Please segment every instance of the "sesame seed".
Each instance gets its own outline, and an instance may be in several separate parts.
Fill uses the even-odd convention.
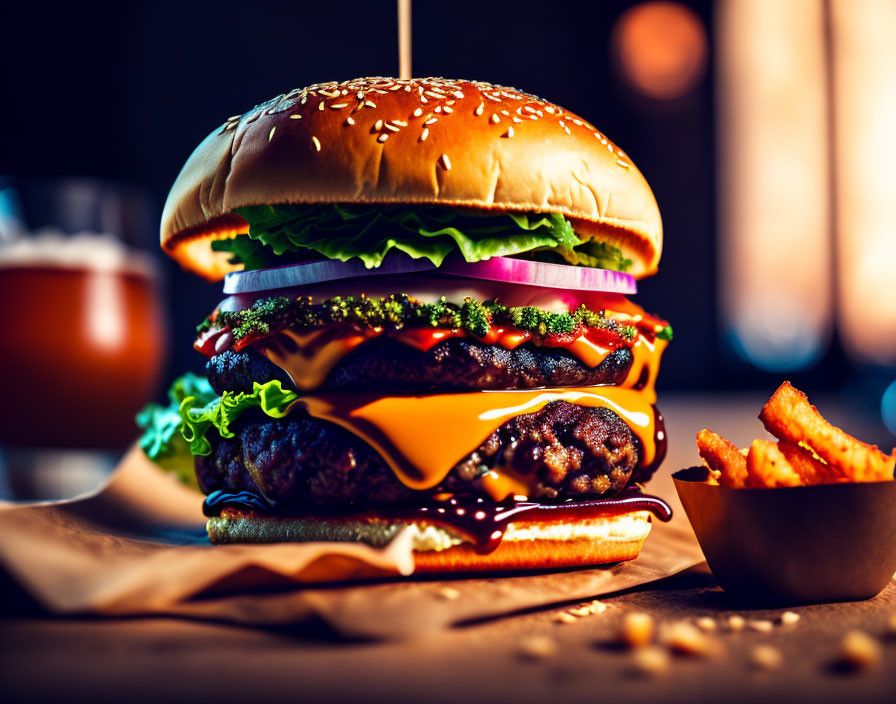
[[[507,138],[512,138],[514,135],[514,131],[512,126],[510,126],[505,134],[501,136]]]
[[[453,108],[451,108],[451,107],[447,105],[443,107],[444,112],[449,114],[453,112]]]
[[[418,117],[422,115],[423,111],[423,109],[419,107],[418,107],[412,113],[414,117]]]
[[[629,168],[630,164],[620,159],[618,159],[616,163],[620,166],[624,168]]]
[[[408,123],[400,120],[392,120],[391,122],[395,125],[397,125],[401,127],[406,127]]]
[[[426,120],[423,124],[427,126],[435,123],[438,122],[438,118],[434,117],[431,118]]]
[[[555,113],[555,109],[551,106],[545,106],[545,111],[549,113],[549,114],[553,114]]]
[[[376,104],[372,101],[368,100],[364,100],[364,106],[372,108],[376,108]]]
[[[397,126],[393,125],[389,123],[385,123],[384,127],[388,130],[394,132],[398,132],[400,128]]]
[[[514,116],[511,120],[515,123],[520,123],[523,121],[518,117]]]
[[[374,125],[374,131],[378,131],[382,130],[384,123],[383,119],[378,119]]]
[[[501,99],[493,96],[488,93],[482,93],[486,98],[494,102],[496,102],[500,103]]]
[[[505,109],[503,109],[499,112],[504,115],[509,117],[510,115],[509,111]]]
[[[613,148],[612,144],[607,144],[607,146],[608,150],[612,153],[613,152]]]
[[[295,120],[302,119],[302,115],[300,114],[294,114],[290,116],[290,119]]]
[[[443,112],[442,111],[442,106],[437,106],[434,110],[434,112],[439,113]]]
[[[424,141],[427,139],[429,132],[429,128],[425,127],[422,132],[420,137],[420,141]]]
[[[530,106],[526,105],[523,109],[530,113],[530,114],[534,114],[536,111],[535,109]]]
[[[323,111],[325,106],[323,101],[321,101],[318,105],[318,109],[319,111]]]
[[[346,124],[350,125],[354,125],[355,124],[355,120],[350,116],[346,119]]]
[[[381,143],[383,143],[387,140],[389,135],[386,132],[382,133],[377,137],[377,141]]]
[[[331,104],[329,107],[332,109],[341,109],[346,107],[349,105],[346,103],[339,103],[335,104]]]
[[[475,116],[480,116],[483,114],[484,108],[484,102],[480,102],[479,106],[478,106],[474,112]]]
[[[439,161],[441,166],[446,170],[451,170],[451,163],[449,159],[448,155],[443,153],[440,157]]]
[[[498,124],[500,121],[500,117],[497,113],[493,113],[491,116],[490,121],[494,124]]]
[[[269,135],[269,142],[271,141],[275,132],[276,128],[276,126],[275,126],[271,128]]]
[[[316,151],[320,152],[321,150],[321,144],[319,140],[316,136],[312,136],[312,139],[313,145]]]
[[[567,135],[571,135],[571,132],[567,126],[562,127]]]

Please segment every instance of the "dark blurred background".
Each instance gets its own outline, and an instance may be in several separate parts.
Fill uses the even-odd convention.
[[[24,180],[55,176],[88,176],[145,188],[158,215],[170,186],[191,150],[223,120],[277,94],[315,82],[369,75],[394,75],[398,72],[396,10],[394,2],[307,3],[219,0],[214,4],[181,2],[78,3],[47,9],[42,3],[6,3],[0,13],[4,34],[0,55],[3,107],[0,111],[0,172]],[[708,0],[679,3],[641,3],[617,1],[513,4],[459,0],[449,3],[416,2],[413,9],[413,74],[473,78],[516,86],[567,107],[595,124],[631,156],[654,189],[665,223],[665,247],[659,275],[640,284],[639,303],[671,320],[675,333],[660,375],[660,390],[774,389],[784,369],[793,382],[808,389],[840,390],[858,373],[865,379],[869,367],[849,362],[837,333],[823,330],[820,352],[802,364],[751,363],[720,321],[717,221],[717,134],[714,49],[719,7]],[[173,324],[166,380],[186,369],[199,369],[202,359],[190,349],[194,327],[218,302],[220,286],[201,282],[160,257]],[[673,14],[640,18],[632,13],[643,5],[672,7]],[[151,248],[158,232],[145,235]],[[677,64],[665,54],[670,45]]]

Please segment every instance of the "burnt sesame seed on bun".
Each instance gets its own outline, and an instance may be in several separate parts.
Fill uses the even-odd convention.
[[[244,114],[231,117],[204,140],[187,161],[170,192],[162,217],[161,244],[183,267],[215,280],[233,268],[226,252],[212,252],[210,241],[247,231],[246,223],[233,209],[251,205],[345,203],[427,204],[504,211],[561,213],[569,219],[577,233],[618,246],[633,262],[631,273],[639,277],[655,273],[662,248],[662,223],[651,189],[629,157],[586,121],[556,105],[519,91],[482,82],[428,78],[415,79],[365,78],[320,84],[281,95]]]

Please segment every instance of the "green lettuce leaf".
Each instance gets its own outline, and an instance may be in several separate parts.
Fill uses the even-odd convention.
[[[284,417],[298,398],[296,393],[282,388],[280,381],[271,381],[264,384],[255,383],[252,394],[225,392],[221,397],[217,396],[205,378],[189,373],[174,381],[168,393],[170,403],[166,406],[150,402],[137,416],[137,423],[144,431],[139,441],[140,446],[149,458],[164,468],[174,472],[185,482],[195,486],[194,456],[211,454],[211,445],[207,434],[215,431],[222,437],[234,437],[231,425],[246,411],[257,408],[270,417],[279,418]]]
[[[604,242],[589,240],[574,248],[562,248],[557,251],[564,259],[565,263],[603,269],[609,269],[624,272],[631,268],[633,261],[625,257],[619,248]]]
[[[180,480],[189,485],[196,486],[193,455],[189,446],[182,434],[182,420],[179,409],[185,399],[202,399],[206,403],[211,402],[217,396],[204,377],[189,373],[176,380],[168,391],[169,403],[165,406],[155,403],[148,404],[136,415],[136,422],[143,432],[139,440],[140,447],[149,458],[164,469],[177,475]]]
[[[179,407],[179,413],[181,421],[181,434],[193,455],[208,455],[213,449],[206,435],[214,429],[221,437],[230,438],[236,434],[229,427],[247,410],[258,408],[267,415],[274,418],[281,418],[288,414],[294,402],[299,398],[298,394],[282,388],[280,381],[274,380],[264,384],[254,383],[252,393],[235,393],[226,391],[219,397],[215,397],[209,401],[197,396],[184,398]]]
[[[514,213],[480,213],[433,206],[401,207],[326,204],[306,206],[288,205],[264,205],[239,208],[234,211],[248,221],[250,228],[248,235],[212,242],[215,250],[232,252],[234,263],[243,263],[246,269],[261,268],[277,264],[323,258],[345,261],[358,257],[368,269],[378,267],[390,251],[402,252],[415,259],[426,258],[438,267],[451,252],[458,251],[469,263],[497,256],[512,256],[542,249],[570,251],[582,244],[569,222],[560,214]]]

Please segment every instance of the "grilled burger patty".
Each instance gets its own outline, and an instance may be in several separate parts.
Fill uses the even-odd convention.
[[[291,509],[322,507],[365,507],[409,502],[418,494],[401,483],[382,458],[360,438],[334,424],[297,412],[283,419],[254,419],[231,439],[219,438],[210,455],[196,457],[196,471],[203,493],[216,490],[251,491],[263,494],[280,508]],[[460,460],[437,490],[462,494],[483,494],[479,478],[489,469],[500,466],[537,479],[532,499],[557,500],[572,497],[611,495],[624,487],[638,463],[640,445],[626,424],[610,409],[578,406],[559,400],[534,413],[521,415],[504,423],[477,448]]]
[[[346,356],[330,373],[323,388],[352,390],[443,389],[490,390],[606,385],[617,385],[623,382],[632,363],[632,351],[626,347],[611,352],[597,368],[590,368],[564,349],[521,345],[512,350],[500,346],[459,338],[443,340],[425,352],[388,337],[381,337],[365,342]],[[215,391],[251,392],[253,382],[263,383],[276,378],[286,386],[292,386],[287,373],[250,348],[242,352],[227,351],[209,358],[206,369],[209,381]]]

